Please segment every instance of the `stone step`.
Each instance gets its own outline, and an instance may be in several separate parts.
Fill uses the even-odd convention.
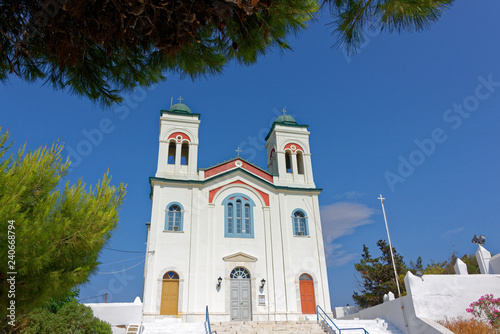
[[[216,330],[218,334],[299,334],[303,333],[312,334],[324,334],[325,332],[317,322],[310,322],[284,321],[282,322],[227,322],[211,323],[211,330]]]
[[[139,334],[139,331],[140,325],[135,324],[131,324],[127,326],[126,334]]]
[[[340,329],[355,328],[362,328],[366,330],[369,334],[403,334],[399,329],[382,319],[364,320],[343,320],[333,319],[333,323]],[[365,334],[365,332],[361,329],[357,330],[348,330],[349,334]],[[322,320],[322,327],[328,330],[326,323]],[[335,326],[331,325],[334,330]]]
[[[143,329],[142,334],[201,334],[205,334],[205,323],[196,322],[190,323],[174,322],[162,321],[158,321],[154,323],[143,323]]]

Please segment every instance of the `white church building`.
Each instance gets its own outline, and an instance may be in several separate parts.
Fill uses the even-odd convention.
[[[211,321],[265,321],[298,320],[316,312],[316,304],[331,314],[329,290],[318,199],[321,189],[316,188],[313,177],[308,126],[299,124],[289,115],[279,116],[272,125],[266,138],[267,169],[260,168],[238,156],[208,168],[198,168],[198,157],[200,114],[194,113],[184,104],[179,103],[161,112],[157,173],[150,177],[152,212],[147,234],[147,248],[143,297],[143,322],[153,322],[163,318],[176,317],[188,322],[205,321],[205,307],[209,307]]]

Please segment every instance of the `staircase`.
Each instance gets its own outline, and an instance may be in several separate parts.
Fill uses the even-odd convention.
[[[343,330],[349,328],[363,328],[370,334],[403,334],[401,331],[391,324],[382,319],[366,320],[345,320],[333,319],[333,321],[338,328],[341,329],[341,334],[366,334],[362,329],[352,330]],[[322,319],[321,324],[322,328],[328,333],[334,333],[338,334],[335,326],[330,324],[334,331],[332,331],[326,324]],[[331,320],[326,320],[329,322]]]
[[[335,327],[331,325],[335,331],[332,331],[323,321],[319,324],[314,321],[272,321],[270,322],[220,322],[211,324],[212,331],[217,331],[217,334],[301,334],[305,333],[310,334],[319,334],[332,333],[339,334]],[[393,326],[382,319],[368,320],[338,320],[334,319],[335,324],[340,328],[342,334],[366,334],[362,329],[354,330],[343,330],[349,328],[364,328],[370,334],[404,334]]]
[[[128,325],[126,330],[126,334],[139,334],[139,329],[140,325],[135,324],[132,324]]]
[[[181,319],[170,319],[158,319],[153,323],[142,323],[143,328],[141,334],[205,334],[205,322],[181,322]]]
[[[313,334],[324,334],[325,332],[316,321],[271,321],[267,322],[263,321],[261,322],[220,322],[212,323],[211,326],[212,331],[217,331],[217,334],[300,334],[304,333]]]

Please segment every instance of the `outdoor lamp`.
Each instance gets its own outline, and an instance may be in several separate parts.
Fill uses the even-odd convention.
[[[474,235],[473,239],[472,240],[473,243],[479,245],[484,245],[485,243],[485,236],[483,235],[477,236],[479,235]]]
[[[217,287],[220,288],[222,280],[222,279],[220,276],[217,281],[218,281]]]
[[[261,288],[263,288],[266,282],[265,278],[264,280],[263,278],[260,283],[261,283]]]

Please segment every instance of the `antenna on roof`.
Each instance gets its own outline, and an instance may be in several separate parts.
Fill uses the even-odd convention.
[[[171,98],[171,103],[170,107],[172,107],[173,103],[173,95]]]

